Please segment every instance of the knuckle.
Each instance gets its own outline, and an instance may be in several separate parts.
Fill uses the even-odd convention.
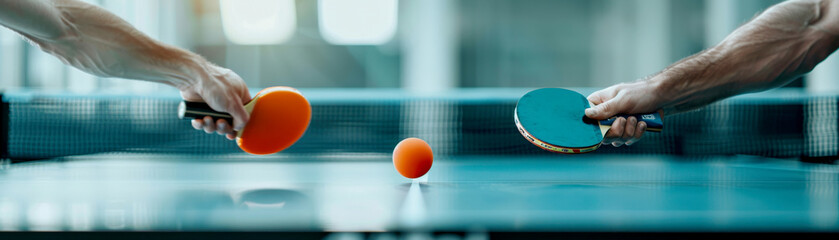
[[[612,103],[610,102],[606,102],[598,106],[600,109],[601,115],[603,114],[607,114],[612,111]]]

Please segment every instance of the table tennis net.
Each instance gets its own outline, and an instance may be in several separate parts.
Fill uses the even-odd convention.
[[[109,152],[210,154],[242,154],[235,143],[217,135],[210,135],[192,129],[188,120],[177,119],[178,98],[169,96],[108,95],[54,94],[31,92],[24,94],[6,92],[3,97],[3,156],[14,159],[36,159],[85,154]],[[551,154],[532,145],[517,132],[513,120],[516,98],[487,99],[480,101],[451,98],[403,98],[396,98],[343,101],[332,99],[326,102],[312,97],[312,121],[306,133],[296,144],[279,154],[312,154],[389,153],[402,138],[417,137],[427,140],[437,155],[520,155]],[[662,133],[647,133],[642,141],[630,147],[616,148],[605,145],[592,154],[658,154],[713,155],[744,154],[777,157],[818,157],[839,155],[839,121],[837,115],[839,96],[812,96],[798,92],[767,93],[729,99],[695,111],[665,117],[665,127]]]

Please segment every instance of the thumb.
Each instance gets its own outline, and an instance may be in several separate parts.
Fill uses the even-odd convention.
[[[593,119],[600,120],[607,119],[617,114],[616,109],[616,101],[613,99],[597,105],[589,108],[585,110],[586,116]]]

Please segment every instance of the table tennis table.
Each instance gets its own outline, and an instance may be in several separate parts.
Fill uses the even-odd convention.
[[[399,92],[357,93],[335,90],[303,90],[313,104],[313,122],[305,137],[288,151],[268,156],[253,156],[237,151],[235,143],[191,129],[188,123],[174,118],[177,96],[120,96],[18,92],[5,94],[6,127],[4,157],[0,169],[0,231],[209,232],[204,237],[213,238],[215,232],[276,233],[288,238],[329,239],[397,239],[412,235],[416,239],[517,239],[536,233],[551,236],[593,236],[567,234],[606,234],[607,238],[634,236],[650,239],[645,233],[702,233],[825,234],[839,231],[839,167],[833,163],[836,140],[824,142],[837,129],[811,116],[827,116],[834,98],[787,92],[743,96],[697,111],[664,119],[670,133],[654,134],[630,148],[605,147],[593,154],[565,155],[544,152],[522,139],[510,123],[516,95],[526,91],[490,89],[437,98],[406,97]],[[402,136],[420,136],[429,141],[436,153],[433,167],[426,176],[412,181],[394,171],[389,152]],[[771,127],[792,123],[803,125],[784,129]],[[788,118],[774,117],[786,110]]]

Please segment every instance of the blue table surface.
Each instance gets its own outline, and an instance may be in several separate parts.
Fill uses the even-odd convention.
[[[430,173],[417,180],[402,178],[393,168],[388,155],[356,154],[268,156],[221,155],[127,154],[88,155],[2,165],[0,169],[0,230],[249,230],[380,231],[387,230],[478,231],[839,231],[839,166],[746,156],[690,157],[650,155],[460,156],[446,156],[436,159]]]

